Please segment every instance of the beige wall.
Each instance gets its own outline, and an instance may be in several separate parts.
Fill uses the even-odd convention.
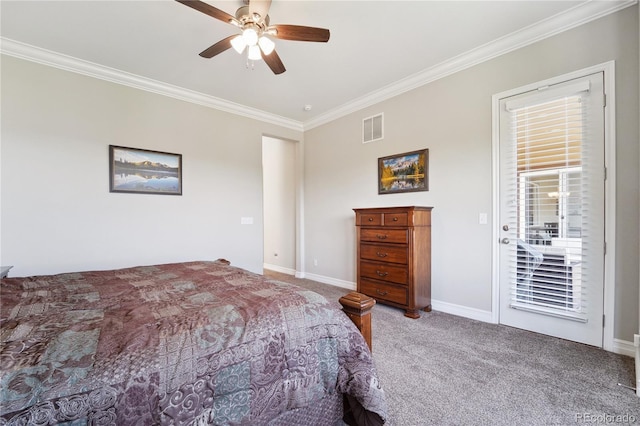
[[[187,260],[227,258],[234,264],[261,273],[263,261],[262,134],[268,134],[290,139],[301,139],[301,133],[273,125],[135,89],[9,57],[2,56],[1,199],[1,264],[14,266],[11,276],[55,273],[75,270],[102,269]],[[108,181],[108,144],[183,154],[183,196],[110,193]],[[253,225],[240,225],[241,217],[253,217]]]
[[[615,327],[615,338],[632,342],[638,319],[638,157],[638,5],[452,75],[309,131],[305,133],[305,171],[307,270],[319,275],[355,282],[355,240],[353,207],[415,205],[433,206],[432,253],[432,294],[435,301],[485,312],[491,311],[492,294],[491,258],[492,232],[490,225],[479,225],[478,213],[492,213],[492,138],[491,96],[497,93],[612,60],[616,60],[617,201]],[[377,195],[377,158],[428,147],[430,156],[429,192]],[[362,145],[361,140],[361,119],[381,112],[385,114],[384,141]],[[311,258],[321,259],[317,268],[310,264]]]
[[[296,148],[297,142],[269,137],[264,137],[262,146],[263,164],[263,172],[264,228],[264,263],[266,268],[292,274],[296,272],[296,185],[297,181],[296,164]]]

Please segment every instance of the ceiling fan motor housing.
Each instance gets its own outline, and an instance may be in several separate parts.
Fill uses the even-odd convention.
[[[263,32],[269,25],[270,20],[269,15],[264,16],[264,17],[257,14],[251,15],[250,13],[249,6],[243,6],[237,9],[235,16],[240,23],[242,29],[247,23],[252,23],[258,26]],[[254,18],[258,17],[258,19]]]

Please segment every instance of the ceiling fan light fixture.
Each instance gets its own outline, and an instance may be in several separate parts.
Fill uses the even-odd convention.
[[[264,54],[268,55],[273,51],[275,47],[275,43],[273,41],[266,37],[263,36],[259,38],[258,42],[259,46]]]
[[[247,46],[254,46],[257,44],[258,40],[258,34],[257,32],[254,28],[250,27],[249,28],[245,28],[243,31],[242,36]]]
[[[254,45],[249,46],[248,51],[248,59],[251,60],[259,60],[261,59],[260,48],[259,46],[254,44]]]
[[[246,44],[242,35],[238,35],[237,37],[233,38],[230,42],[233,48],[240,54],[245,50]]]

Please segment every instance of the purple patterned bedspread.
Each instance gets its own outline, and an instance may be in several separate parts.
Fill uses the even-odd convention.
[[[352,395],[365,410],[366,415],[384,421],[386,414],[384,392],[380,388],[367,344],[350,320],[318,294],[287,283],[281,283],[217,261],[158,265],[115,270],[3,279],[0,288],[1,307],[0,390],[0,424],[98,424],[102,425],[215,424],[251,425],[272,424],[340,424],[343,410],[342,395]]]

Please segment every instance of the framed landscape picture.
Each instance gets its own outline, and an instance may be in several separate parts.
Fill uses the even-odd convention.
[[[110,192],[180,195],[182,194],[182,155],[178,154],[109,145],[109,154]]]
[[[385,157],[378,158],[378,194],[384,194],[421,191],[428,191],[428,149],[414,151]]]

